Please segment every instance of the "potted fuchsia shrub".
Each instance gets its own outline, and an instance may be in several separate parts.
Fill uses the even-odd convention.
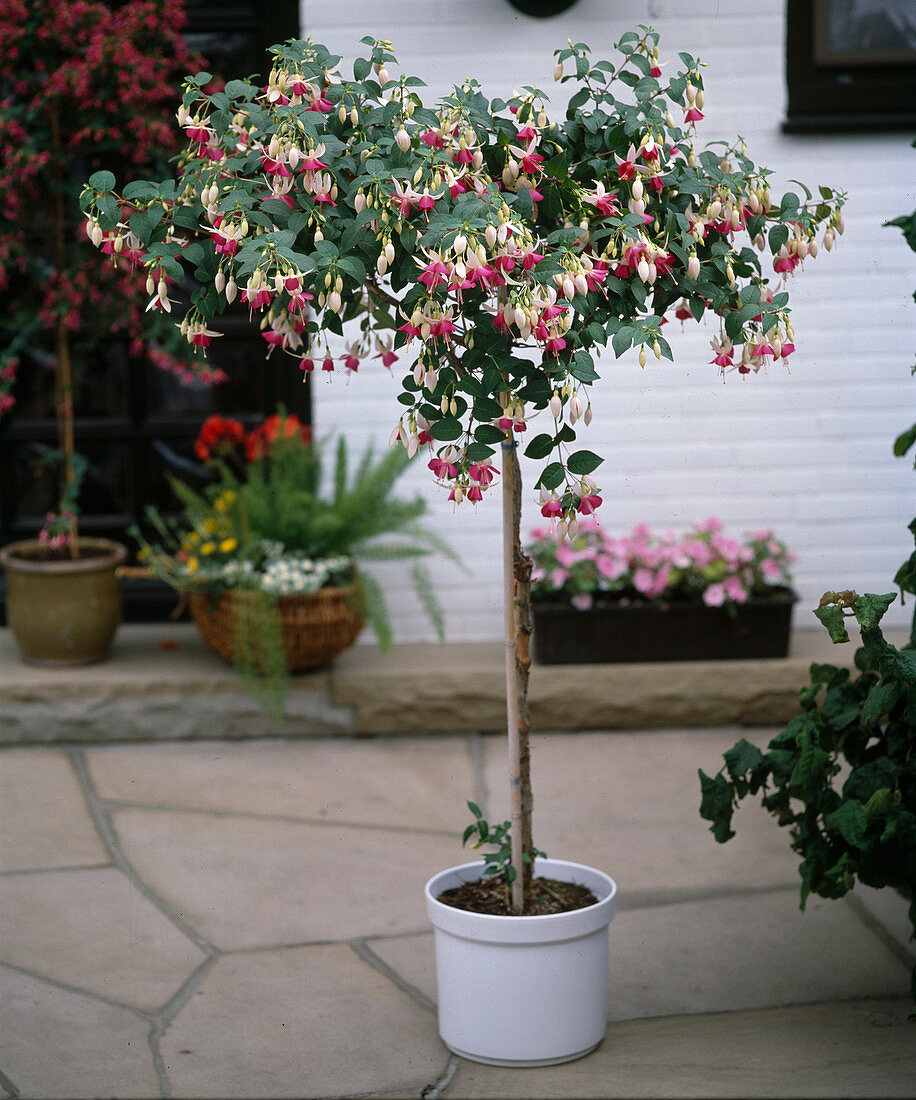
[[[646,525],[639,525],[627,536],[616,536],[591,516],[579,521],[576,536],[563,538],[549,525],[533,531],[528,551],[534,562],[532,581],[535,657],[544,664],[786,657],[788,651],[792,610],[797,597],[791,588],[790,565],[793,557],[770,530],[758,531],[739,541],[726,533],[717,518],[708,519],[681,536],[672,531],[654,535]]]
[[[508,755],[511,820],[493,829],[476,813],[465,837],[498,851],[431,879],[425,896],[437,939],[440,1033],[449,1047],[470,1058],[513,1065],[566,1061],[592,1050],[605,1032],[608,935],[616,886],[602,871],[539,859],[532,837],[527,705],[531,567],[519,535],[522,494],[517,448],[543,464],[535,485],[542,511],[567,537],[602,503],[595,473],[602,459],[576,442],[591,419],[589,393],[601,349],[672,358],[661,328],[666,313],[685,307],[712,322],[719,368],[747,374],[794,351],[784,276],[842,228],[842,197],[824,188],[817,199],[789,192],[777,201],[741,143],[704,150],[696,140],[704,99],[700,62],[685,54],[662,75],[656,32],[645,28],[622,36],[613,60],[593,60],[582,43],[557,50],[554,79],[575,84],[567,106],[551,119],[546,94],[534,88],[491,102],[470,79],[435,106],[423,103],[418,78],[395,74],[390,43],[365,38],[366,54],[347,66],[321,44],[299,41],[273,47],[269,72],[258,85],[238,79],[213,96],[204,93],[205,74],[188,80],[177,117],[189,141],[180,176],[118,193],[107,176],[90,177],[81,201],[99,245],[122,233],[152,282],[150,309],[164,309],[188,267],[199,284],[179,328],[202,355],[215,334],[209,323],[238,297],[260,318],[267,349],[305,371],[358,367],[370,357],[398,367],[402,382],[390,441],[411,453],[429,447],[429,469],[457,505],[481,500],[502,484]],[[343,360],[335,357],[326,336],[346,332],[351,342]],[[446,888],[473,894],[469,910],[441,900]],[[585,981],[575,945],[587,940],[591,948]],[[557,1002],[576,1027],[557,1027]],[[766,271],[755,246],[772,257]]]

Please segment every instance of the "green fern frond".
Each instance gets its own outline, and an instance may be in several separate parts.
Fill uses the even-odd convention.
[[[357,586],[365,607],[366,617],[376,636],[380,649],[384,652],[388,652],[391,646],[392,636],[389,616],[382,588],[376,579],[367,573],[359,572],[356,579]]]
[[[438,600],[431,578],[423,563],[416,563],[411,570],[415,590],[427,616],[435,629],[440,642],[445,641],[445,627],[444,616],[441,605]]]

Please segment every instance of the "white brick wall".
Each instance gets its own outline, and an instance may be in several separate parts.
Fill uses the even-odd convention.
[[[351,63],[361,37],[368,34],[392,40],[403,70],[423,77],[433,99],[471,74],[491,97],[508,93],[512,85],[537,84],[562,105],[566,93],[552,83],[553,51],[572,37],[608,57],[614,41],[638,23],[650,23],[661,32],[662,59],[686,50],[708,62],[703,140],[745,136],[752,159],[775,170],[772,190],[779,196],[792,178],[847,189],[846,232],[833,254],[822,253],[791,285],[797,348],[790,376],[781,367],[743,381],[732,375],[724,386],[709,363],[708,327],[670,325],[675,363],[653,361],[640,371],[632,351],[618,361],[608,352],[592,395],[595,418],[582,443],[606,458],[598,472],[605,500],[600,519],[616,532],[642,521],[659,528],[682,528],[715,513],[735,534],[770,525],[797,555],[798,626],[820,629],[809,610],[829,587],[888,592],[894,572],[912,547],[906,525],[915,513],[912,461],[892,457],[892,440],[916,416],[916,381],[910,378],[914,338],[916,266],[898,230],[881,228],[882,222],[914,208],[913,155],[905,134],[785,136],[779,131],[784,112],[784,5],[748,0],[658,0],[623,5],[584,0],[553,20],[528,19],[500,0],[302,0],[302,29]],[[431,524],[452,542],[472,572],[468,578],[441,561],[432,566],[444,607],[450,640],[494,639],[500,635],[499,493],[475,511],[465,505],[455,514],[420,462],[405,476],[404,491],[423,493],[430,505]],[[349,381],[316,377],[313,392],[318,433],[347,431],[356,446],[370,437],[383,447],[398,413],[398,382],[374,361]],[[396,640],[422,640],[433,636],[408,588],[401,566],[377,571],[389,594]],[[912,611],[897,600],[885,623],[905,626]],[[526,532],[540,519],[529,491],[522,525]]]

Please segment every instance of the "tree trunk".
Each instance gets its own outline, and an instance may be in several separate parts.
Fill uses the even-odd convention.
[[[528,686],[530,659],[529,642],[532,629],[530,591],[531,561],[522,551],[520,536],[522,485],[515,440],[510,438],[503,444],[503,497],[504,625],[505,629],[508,748],[512,833],[512,862],[517,874],[512,885],[512,910],[517,916],[525,913],[525,897],[531,883],[533,864],[532,813],[533,806],[530,773]]]
[[[68,501],[73,495],[74,469],[73,464],[74,432],[73,390],[69,338],[63,315],[58,311],[55,324],[55,332],[57,365],[55,375],[55,414],[60,455],[59,478],[60,501]],[[64,194],[62,181],[58,179],[53,202],[54,257],[55,273],[58,279],[62,278],[66,255]],[[56,163],[60,163],[61,136],[56,106],[51,107],[51,125]],[[74,512],[71,522],[69,545],[71,557],[79,558],[78,528]]]

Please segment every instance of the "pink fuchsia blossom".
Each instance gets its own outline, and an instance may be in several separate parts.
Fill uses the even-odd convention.
[[[485,463],[472,463],[469,467],[469,475],[472,480],[477,482],[481,486],[486,487],[491,484],[498,472],[492,465]]]
[[[602,498],[598,495],[594,493],[590,493],[581,497],[576,506],[578,511],[584,515],[590,515],[602,504]]]

